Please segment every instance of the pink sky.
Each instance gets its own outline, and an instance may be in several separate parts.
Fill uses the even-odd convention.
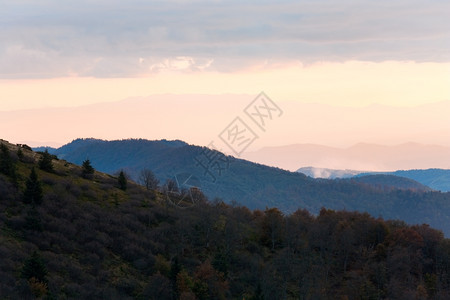
[[[446,2],[383,0],[371,2],[319,0],[312,2],[284,1],[265,1],[257,5],[250,1],[122,1],[81,1],[70,5],[60,1],[8,1],[3,2],[0,17],[4,25],[0,29],[0,137],[16,142],[25,141],[58,145],[79,137],[93,137],[111,139],[134,137],[180,139],[207,146],[262,90],[285,111],[247,150],[273,145],[312,143],[343,147],[360,142],[391,144],[410,142],[450,145],[448,118],[450,95],[450,28],[447,14],[450,4]],[[116,127],[115,120],[120,120],[125,125]],[[48,110],[60,106],[69,110]]]
[[[244,112],[245,107],[254,99],[254,95],[224,94],[226,95],[164,95],[132,98],[116,102],[109,102],[76,107],[35,109],[0,112],[0,127],[3,138],[17,143],[26,142],[34,146],[46,144],[55,146],[67,143],[78,137],[93,137],[107,139],[138,138],[157,139],[181,139],[193,144],[207,145],[212,141],[216,141],[216,146],[227,152],[227,146],[221,144],[218,136],[236,117],[240,117],[259,137],[247,150],[251,151],[264,147],[305,143],[326,145],[338,147],[347,147],[360,142],[393,145],[410,142],[450,146],[448,114],[450,110],[450,101],[408,107],[380,105],[356,107],[294,101],[276,101],[277,105],[283,110],[283,114],[268,121],[264,131],[258,128]]]
[[[18,79],[0,80],[0,111],[48,107],[67,107],[104,102],[118,101],[131,97],[138,97],[162,94],[208,94],[213,95],[228,94],[246,94],[255,96],[262,90],[278,101],[298,101],[304,103],[319,103],[343,106],[359,107],[374,104],[381,104],[395,106],[411,106],[442,101],[450,100],[450,63],[421,63],[397,61],[375,62],[349,61],[344,63],[324,62],[306,66],[298,63],[274,67],[251,68],[231,73],[180,71],[170,71],[133,78],[104,78],[72,77],[48,79]]]

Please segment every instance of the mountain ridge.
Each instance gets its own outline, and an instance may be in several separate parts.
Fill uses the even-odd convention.
[[[121,169],[126,170],[136,181],[140,171],[145,168],[151,169],[160,180],[162,184],[177,175],[190,174],[201,183],[200,189],[211,199],[219,197],[229,204],[235,201],[252,209],[263,209],[267,207],[277,207],[285,213],[290,213],[301,207],[317,214],[322,206],[332,209],[348,209],[368,212],[374,215],[389,218],[398,218],[414,223],[427,223],[450,232],[450,193],[426,192],[419,192],[411,190],[391,189],[387,191],[383,188],[347,180],[315,180],[305,175],[255,163],[225,155],[217,151],[202,147],[192,145],[170,148],[156,141],[123,140],[100,142],[99,147],[95,147],[90,143],[66,153],[56,150],[55,154],[78,165],[88,157],[94,167],[102,171],[112,174]],[[205,159],[217,156],[223,163],[227,162],[228,166],[218,169],[218,165],[211,165],[209,170],[203,169],[199,159]],[[68,146],[64,146],[60,149],[68,149]]]
[[[435,190],[446,192],[450,192],[450,169],[440,169],[436,168],[424,169],[398,170],[391,172],[375,172],[351,170],[351,172],[346,172],[346,170],[340,170],[323,168],[303,167],[296,171],[314,178],[348,178],[379,174],[391,175],[408,178],[416,181]]]

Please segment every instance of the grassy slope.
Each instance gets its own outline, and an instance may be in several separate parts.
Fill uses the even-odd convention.
[[[53,160],[54,173],[49,173],[38,169],[36,164],[41,155],[23,148],[24,157],[23,162],[17,162],[16,167],[19,180],[19,190],[25,190],[25,181],[34,166],[42,183],[44,194],[43,204],[35,208],[45,231],[38,231],[28,228],[27,217],[34,208],[30,205],[24,205],[21,200],[21,193],[16,192],[4,175],[0,174],[0,206],[2,212],[0,222],[1,229],[0,242],[2,253],[8,254],[2,262],[2,280],[6,286],[17,286],[13,292],[3,285],[0,291],[0,295],[14,294],[29,295],[27,283],[10,275],[20,271],[21,265],[33,250],[40,250],[49,272],[49,281],[62,284],[60,294],[73,297],[81,296],[81,283],[90,285],[92,289],[98,286],[114,284],[115,278],[131,275],[136,278],[136,284],[144,281],[144,274],[140,274],[132,264],[114,251],[114,231],[128,237],[130,244],[140,238],[128,233],[127,224],[120,224],[122,218],[135,218],[130,211],[139,207],[151,207],[157,202],[156,193],[147,191],[142,187],[131,182],[127,191],[123,191],[117,188],[117,179],[107,174],[96,172],[91,180],[80,176],[82,168],[62,160]],[[94,297],[108,297],[108,291],[102,292]],[[16,153],[17,147],[9,144],[10,152]],[[125,247],[125,241],[117,242],[116,247]],[[86,253],[88,248],[92,254]],[[118,233],[115,238],[121,238]],[[139,228],[140,232],[146,228]]]

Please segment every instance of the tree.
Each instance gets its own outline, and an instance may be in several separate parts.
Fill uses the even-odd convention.
[[[0,146],[0,173],[2,173],[9,177],[12,181],[15,187],[16,186],[17,188],[17,179],[16,168],[14,162],[11,157],[10,154],[8,147],[4,144],[2,143]]]
[[[28,211],[26,216],[25,219],[26,222],[24,227],[30,230],[41,232],[43,229],[43,225],[41,220],[40,215],[35,206],[32,206]]]
[[[46,277],[48,273],[45,265],[43,261],[39,255],[35,250],[30,258],[26,260],[22,268],[21,273],[21,277],[27,280],[29,284],[31,291],[37,299],[42,299],[43,296],[47,294],[48,290],[48,281]]]
[[[258,283],[256,290],[254,294],[250,299],[251,300],[263,300],[264,298],[261,287],[261,285],[262,284]]]
[[[262,222],[261,227],[262,231],[262,235],[261,237],[262,241],[265,245],[270,246],[272,251],[274,251],[276,246],[281,245],[284,235],[285,226],[284,225],[284,217],[281,211],[276,208],[266,208]]]
[[[42,187],[35,170],[33,166],[30,175],[26,182],[26,188],[24,192],[23,199],[24,203],[31,204],[41,204],[42,202],[43,196],[43,192]]]
[[[163,188],[165,190],[163,191],[174,193],[179,193],[180,191],[178,187],[178,185],[176,181],[172,179],[167,179],[165,184]]]
[[[14,163],[10,155],[9,149],[8,148],[5,144],[1,144],[0,149],[0,172],[8,176],[10,176],[15,172]]]
[[[125,191],[127,188],[127,179],[123,170],[121,171],[120,172],[120,173],[118,177],[118,180],[119,188]]]
[[[21,147],[18,147],[17,151],[17,155],[20,161],[23,161],[24,157],[23,151]]]
[[[145,299],[174,299],[172,284],[170,280],[166,277],[162,275],[158,272],[149,278],[149,282],[145,288],[144,287],[143,295]]]
[[[85,178],[89,178],[93,175],[95,170],[94,169],[91,164],[89,159],[88,159],[84,161],[83,160],[82,167],[82,176]]]
[[[39,159],[39,168],[42,170],[49,172],[53,172],[53,170],[52,155],[48,153],[48,152],[47,148],[44,153],[43,151],[40,161]]]
[[[203,204],[207,202],[208,200],[208,199],[201,189],[196,187],[191,187],[189,190],[191,196],[194,203],[197,204]]]
[[[0,143],[0,172],[8,176],[11,168],[12,164],[11,158],[9,154],[9,150],[7,146],[6,145],[2,143],[1,145]]]
[[[145,169],[141,170],[139,178],[140,183],[146,187],[147,189],[148,190],[153,189],[157,189],[159,184],[159,180],[155,177],[154,173],[149,169]]]
[[[29,259],[26,260],[23,266],[21,273],[21,277],[30,280],[33,278],[38,281],[43,283],[47,283],[47,279],[46,277],[48,272],[42,259],[39,254],[35,251],[34,251]]]
[[[193,291],[199,299],[226,299],[226,295],[229,288],[228,282],[224,278],[223,274],[214,269],[209,260],[207,260],[197,267],[194,276],[194,282]]]

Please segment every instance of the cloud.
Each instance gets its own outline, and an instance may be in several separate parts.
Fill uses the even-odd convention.
[[[169,70],[193,71],[206,70],[224,72],[231,72],[270,61],[276,63],[295,61],[303,62],[360,60],[377,61],[393,60],[447,62],[450,58],[450,24],[447,16],[450,6],[448,1],[401,0],[393,1],[334,1],[330,0],[310,1],[212,1],[144,1],[140,0],[122,1],[85,1],[70,2],[45,0],[41,1],[7,0],[0,3],[0,78],[27,78],[62,77],[70,75],[102,77],[131,77]]]

